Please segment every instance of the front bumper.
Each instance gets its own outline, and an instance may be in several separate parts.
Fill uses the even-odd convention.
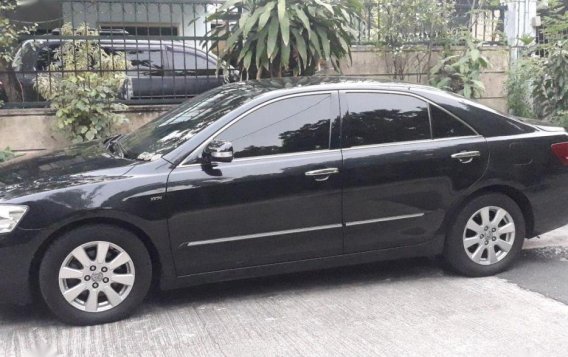
[[[25,230],[16,228],[13,232],[4,235],[0,235],[0,303],[5,303],[22,305],[31,303],[32,299],[32,263],[35,255],[38,251],[41,239],[37,239],[41,232],[37,230]]]

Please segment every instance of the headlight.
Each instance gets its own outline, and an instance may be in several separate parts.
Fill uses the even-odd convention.
[[[28,210],[28,206],[6,205],[0,205],[0,234],[12,232],[17,225]]]

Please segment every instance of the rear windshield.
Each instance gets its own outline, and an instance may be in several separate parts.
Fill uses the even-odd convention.
[[[482,135],[486,137],[509,136],[530,133],[537,131],[537,129],[496,110],[474,101],[455,94],[429,88],[427,92],[419,92],[439,105],[464,121]]]

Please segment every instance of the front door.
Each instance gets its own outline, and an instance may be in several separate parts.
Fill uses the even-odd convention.
[[[176,268],[180,276],[185,275],[342,254],[341,182],[339,173],[342,163],[340,149],[331,149],[332,128],[338,128],[338,101],[336,92],[319,92],[280,99],[262,106],[243,117],[217,135],[214,139],[228,141],[233,145],[235,159],[230,163],[219,163],[215,168],[197,164],[176,168],[169,177],[167,198],[172,209],[169,227]]]
[[[457,196],[481,178],[487,165],[488,151],[485,140],[457,118],[438,107],[414,96],[394,93],[366,92],[342,92],[341,103],[346,110],[342,125],[344,198],[345,248],[346,253],[398,247],[423,243],[431,239],[439,232],[448,209]]]

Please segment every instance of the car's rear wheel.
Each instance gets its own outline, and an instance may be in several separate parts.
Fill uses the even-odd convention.
[[[105,225],[91,225],[71,231],[60,237],[49,246],[41,262],[39,272],[39,285],[41,293],[47,305],[57,317],[65,322],[76,325],[91,325],[112,322],[127,317],[143,301],[150,287],[152,275],[151,261],[147,250],[137,236],[124,229]]]
[[[510,267],[521,251],[525,235],[525,220],[522,212],[518,205],[510,198],[502,194],[492,193],[474,198],[467,203],[456,217],[448,233],[444,254],[446,260],[453,269],[460,273],[470,276],[484,276],[493,275],[503,271]]]

